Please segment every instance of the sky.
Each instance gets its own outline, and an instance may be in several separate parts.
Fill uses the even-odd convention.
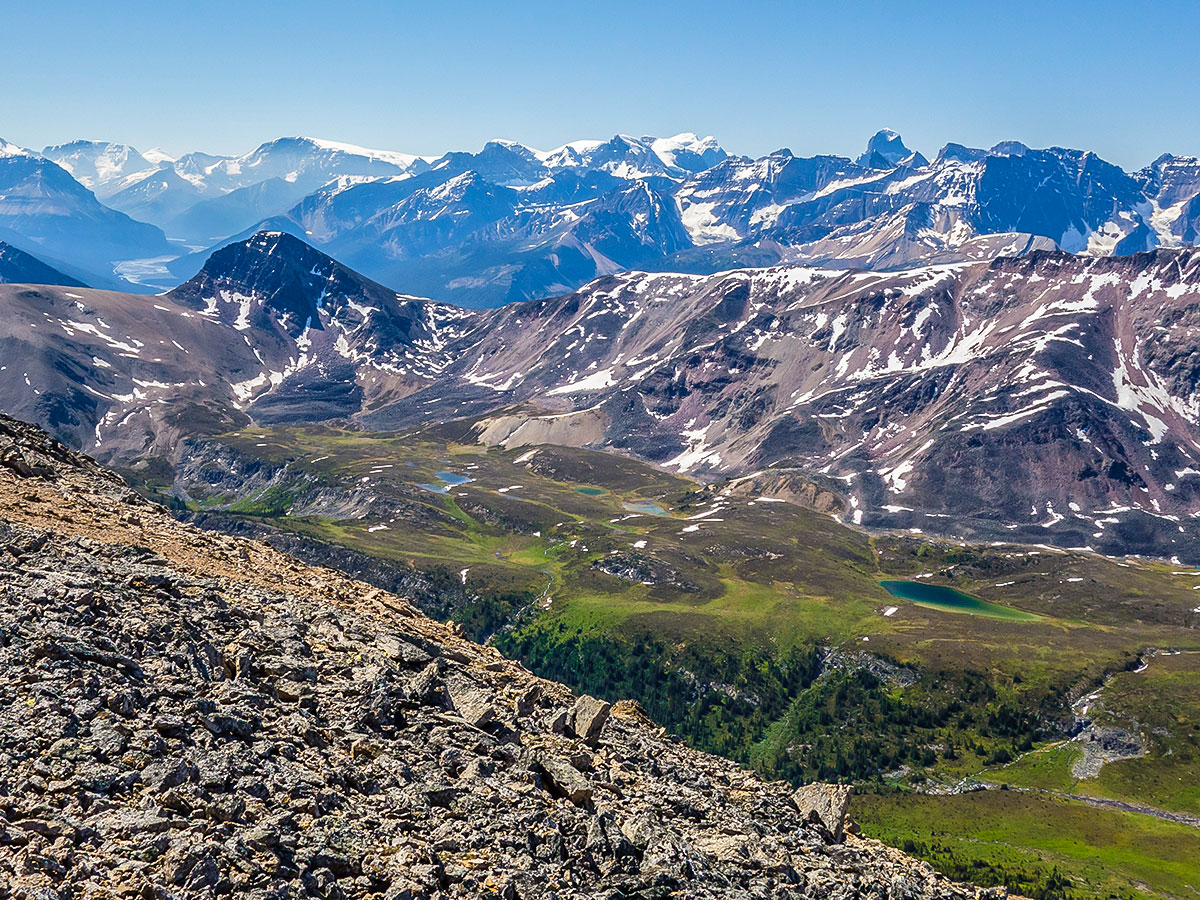
[[[0,137],[33,149],[78,138],[128,142],[138,148],[237,154],[278,136],[305,135],[425,155],[478,147],[499,136],[545,150],[574,139],[689,131],[715,135],[730,152],[757,156],[785,146],[800,155],[859,153],[869,135],[884,125],[902,132],[906,145],[932,156],[947,141],[986,147],[1004,139],[1089,149],[1126,168],[1139,168],[1164,152],[1200,155],[1200,119],[1192,93],[1200,78],[1200,19],[1195,2],[939,2],[777,2],[773,0],[486,2],[252,1],[10,2],[2,3],[5,44],[0,88]]]

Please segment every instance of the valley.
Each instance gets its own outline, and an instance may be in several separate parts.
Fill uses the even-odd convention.
[[[109,4],[8,4],[0,133],[0,900],[1200,900],[1200,121],[1184,95],[1200,78],[1200,26],[1193,3],[643,3],[211,3],[170,9],[146,0]]]
[[[976,542],[1027,543],[1200,562],[1200,398],[1194,385],[1200,335],[1195,323],[1200,253],[1189,249],[1090,259],[1055,253],[885,273],[792,266],[704,275],[631,273],[601,278],[575,293],[480,312],[394,292],[286,233],[262,232],[213,254],[196,278],[149,301],[140,295],[50,286],[0,285],[0,351],[27,364],[0,367],[0,401],[10,410],[115,464],[130,464],[152,455],[178,459],[183,441],[248,424],[282,425],[344,420],[378,432],[487,416],[486,441],[508,447],[547,443],[615,451],[705,481],[765,471],[780,491],[823,496],[823,510],[853,524]]]
[[[204,558],[205,547],[271,561],[269,572],[293,580],[296,566],[330,569],[413,604],[442,641],[485,644],[434,664],[349,730],[403,732],[408,713],[440,735],[447,714],[492,740],[574,739],[574,720],[530,718],[532,693],[514,702],[518,729],[493,721],[489,678],[463,693],[463,681],[436,687],[450,660],[487,656],[483,672],[522,672],[628,708],[631,721],[654,721],[691,747],[755,769],[764,792],[826,782],[855,785],[861,830],[964,880],[1037,900],[1197,897],[1200,858],[1200,162],[1166,155],[1135,173],[1090,153],[1007,141],[983,151],[949,143],[930,160],[882,130],[860,157],[730,156],[713,138],[617,135],[543,150],[492,140],[480,150],[432,157],[281,137],[246,154],[179,156],[77,140],[35,152],[0,141],[0,407],[113,468],[185,525],[157,514],[107,521],[105,508],[58,511],[54,471],[87,490],[96,471],[63,449],[5,422],[0,462],[26,485],[3,499],[4,522],[35,530],[94,522],[88,542],[113,530],[220,566],[222,578],[260,576]],[[573,774],[529,757],[503,790],[526,794],[532,783],[577,807],[587,792],[553,780],[594,776],[592,756],[572,751]],[[436,764],[473,786],[435,789],[415,802],[438,810],[477,800],[478,780],[517,761],[505,753],[464,766],[451,745]],[[570,827],[603,867],[628,874],[643,848],[601,816]],[[122,573],[141,550],[103,562],[90,544],[63,552],[95,570]],[[441,885],[477,885],[430,849],[428,875]],[[335,722],[356,675],[357,656],[324,673],[338,683]],[[360,757],[368,745],[304,733],[306,746]],[[38,604],[37,574],[5,575]],[[194,606],[212,633],[224,633],[223,613]],[[669,855],[670,880],[701,869]],[[795,885],[794,862],[769,864]],[[37,474],[22,454],[52,460]]]
[[[814,510],[762,493],[759,478],[698,483],[613,454],[548,445],[504,449],[480,443],[482,423],[469,421],[390,433],[326,426],[252,427],[196,443],[183,466],[127,472],[128,479],[203,527],[259,538],[311,562],[331,564],[415,601],[540,673],[602,697],[637,699],[654,718],[695,745],[749,763],[772,779],[854,781],[860,787],[855,812],[867,832],[923,856],[953,875],[1044,897],[1124,897],[1145,887],[1165,897],[1187,897],[1200,829],[1134,812],[1088,809],[1083,795],[1194,813],[1200,748],[1191,702],[1200,640],[1196,571],[1158,562],[1016,545],[967,545],[903,533],[853,530]],[[1126,728],[1147,746],[1139,756],[1104,763],[1095,776],[1071,778],[1070,767],[1094,728]],[[882,581],[948,588],[1009,613],[999,616],[931,608],[890,595]],[[1161,856],[1128,855],[1138,834]],[[980,815],[994,823],[994,832],[978,832]]]

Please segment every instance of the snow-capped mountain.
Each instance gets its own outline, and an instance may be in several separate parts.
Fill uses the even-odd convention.
[[[427,170],[383,178],[341,177],[310,194],[286,212],[250,223],[234,239],[245,239],[257,228],[283,229],[304,237],[382,283],[475,307],[553,295],[610,272],[638,268],[705,273],[740,267],[799,262],[889,270],[920,264],[972,261],[1053,248],[1091,255],[1114,255],[1193,243],[1200,193],[1194,160],[1168,157],[1132,175],[1088,152],[1058,148],[1036,150],[1011,140],[984,151],[950,143],[931,161],[906,147],[898,133],[885,130],[874,135],[857,161],[837,156],[798,157],[784,149],[759,159],[727,156],[715,141],[690,134],[661,139],[619,135],[607,141],[579,141],[545,152],[507,141],[491,141],[478,153],[450,153],[432,162]],[[621,204],[634,185],[664,201],[658,216]],[[207,254],[199,254],[172,267],[181,278],[194,273]],[[600,214],[604,233],[581,236]],[[626,208],[624,216],[600,211]]]
[[[869,166],[832,156],[798,160],[785,150],[761,160],[730,160],[685,185],[677,194],[695,242],[729,247],[768,240],[779,247],[779,259],[888,269],[933,259],[971,258],[980,237],[1010,236],[1008,243],[1059,247],[1069,252],[1130,253],[1160,244],[1148,215],[1151,205],[1136,179],[1091,153],[1054,148],[1040,151],[1009,144],[986,152],[948,144],[932,163],[910,167],[907,163],[877,169],[879,150],[872,149],[875,159]]]
[[[223,431],[250,420],[317,419],[354,414],[429,384],[449,362],[444,350],[473,318],[470,312],[395,293],[366,279],[289,235],[265,233],[216,253],[198,277],[165,295],[149,297],[81,288],[0,284],[0,407],[25,420],[42,422],[75,445],[88,446],[107,457],[134,460],[145,453],[169,451],[183,436]]]
[[[376,280],[470,306],[486,306],[569,290],[599,275],[654,263],[692,245],[673,199],[675,185],[687,175],[686,170],[666,165],[644,142],[616,138],[608,142],[591,142],[575,163],[550,169],[564,160],[560,151],[541,152],[508,142],[491,141],[478,154],[454,153],[435,160],[427,171],[386,178],[341,177],[306,197],[285,215],[268,218],[254,225],[299,234]],[[191,275],[207,255],[199,252],[173,269],[181,276]],[[624,178],[608,170],[627,172],[635,165],[660,173],[653,178]],[[701,142],[672,139],[672,146],[681,153],[694,143],[707,153],[713,149]],[[235,238],[243,241],[255,228],[249,228]]]
[[[169,255],[171,251],[161,231],[153,226],[137,221],[101,203],[94,194],[57,164],[48,159],[0,140],[0,239],[20,248],[56,268],[65,268],[58,261],[63,259],[72,270],[95,272],[98,277],[82,279],[97,284],[113,281],[113,263],[122,259]]]
[[[387,176],[404,173],[422,160],[418,156],[390,151],[374,150],[349,144],[306,137],[287,137],[264,143],[250,152],[237,157],[215,159],[193,155],[182,157],[175,165],[181,176],[196,185],[206,195],[225,193],[274,178],[293,184],[306,185],[312,190],[340,175]]]
[[[99,141],[77,140],[65,144],[49,146],[43,149],[40,155],[54,162],[71,174],[80,183],[94,192],[98,198],[104,199],[116,193],[132,182],[159,168],[160,164],[169,160],[156,150],[148,156],[125,144]]]
[[[104,195],[109,205],[162,227],[172,237],[187,241],[211,242],[235,233],[264,217],[282,212],[311,192],[339,176],[372,177],[392,176],[426,167],[427,163],[415,155],[364,148],[349,144],[306,137],[289,137],[271,141],[235,158],[193,152],[176,159],[158,157],[157,163],[137,155],[145,164],[139,168],[130,164],[131,173],[104,181]],[[115,170],[110,158],[119,156],[113,148],[91,165],[106,174]],[[67,145],[46,150],[74,164],[74,157],[64,152],[76,145]],[[77,167],[91,178],[91,171],[78,162]],[[198,204],[204,202],[204,208],[187,215]],[[118,148],[122,145],[91,145],[97,147]],[[137,153],[130,148],[124,148],[128,157]]]
[[[1197,243],[1200,232],[1200,158],[1163,155],[1134,176],[1151,202],[1150,226],[1161,246],[1189,246]]]
[[[728,155],[715,139],[690,133],[661,137],[618,134],[606,140],[579,140],[546,151],[508,140],[491,140],[477,151],[452,151],[434,159],[308,138],[280,138],[234,158],[192,152],[176,159],[118,144],[76,142],[44,150],[101,193],[107,206],[162,227],[174,241],[170,249],[123,248],[136,269],[156,268],[152,282],[164,288],[195,275],[213,250],[268,229],[300,236],[375,280],[397,289],[476,308],[567,292],[601,275],[637,268],[705,274],[735,268],[798,262],[892,270],[916,265],[976,261],[1050,248],[1097,257],[1194,244],[1200,231],[1200,165],[1194,157],[1164,156],[1138,172],[1129,173],[1087,151],[1059,148],[1037,149],[1009,140],[986,150],[948,143],[931,160],[906,146],[899,133],[885,128],[870,138],[862,155],[797,157],[786,148],[756,159]],[[66,256],[13,229],[13,243],[61,262]],[[12,147],[10,158],[37,156]]]
[[[364,277],[294,237],[280,232],[261,232],[245,242],[231,245],[215,253],[197,276],[164,297],[249,337],[265,369],[258,378],[239,387],[240,399],[250,402],[269,392],[277,406],[280,393],[294,392],[300,403],[304,386],[326,382],[332,369],[348,369],[355,405],[340,411],[344,414],[355,412],[367,401],[370,391],[381,389],[380,380],[421,383],[436,377],[450,360],[439,355],[449,340],[458,335],[454,324],[472,318],[466,311],[394,292]],[[372,384],[368,389],[355,382],[369,370]]]
[[[918,152],[912,151],[907,148],[898,132],[886,128],[879,131],[869,139],[865,150],[856,161],[860,165],[870,168],[887,169],[902,166],[908,168],[917,168],[928,165],[928,160]]]
[[[695,173],[703,171],[722,161],[729,156],[712,135],[700,138],[694,133],[688,132],[665,138],[642,137],[642,142],[647,143],[655,154],[669,167]]]
[[[994,540],[1010,540],[1200,559],[1200,249],[1161,249],[1118,258],[1035,251],[1022,257],[885,272],[785,266],[701,275],[630,273],[605,276],[574,293],[477,312],[394,293],[287,234],[263,233],[218,252],[190,283],[158,299],[66,288],[0,287],[0,351],[23,364],[0,371],[0,405],[48,425],[91,451],[117,459],[171,447],[186,433],[212,433],[238,422],[302,422],[337,417],[384,429],[471,416],[480,439],[516,446],[530,441],[583,442],[632,454],[699,477],[735,476],[765,469],[785,479],[792,470],[841,482],[851,523]]]

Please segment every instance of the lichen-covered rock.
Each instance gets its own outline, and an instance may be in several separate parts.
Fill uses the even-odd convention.
[[[140,500],[118,480],[31,429],[0,417],[0,430],[22,456],[45,471],[0,467],[0,897],[90,900],[104,898],[337,898],[341,900],[491,897],[526,900],[596,897],[765,898],[969,898],[985,892],[945,880],[928,867],[876,842],[849,837],[837,846],[795,806],[791,790],[670,739],[633,704],[581,698],[418,614],[408,602],[331,572],[302,565],[264,545],[201,532]]]

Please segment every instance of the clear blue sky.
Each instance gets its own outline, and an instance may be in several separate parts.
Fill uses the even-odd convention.
[[[43,2],[3,4],[4,76],[0,86],[0,137],[34,148],[79,137],[124,141],[140,148],[239,153],[275,136],[303,134],[422,154],[477,147],[489,137],[509,137],[539,148],[616,133],[712,132],[733,152],[758,155],[785,145],[798,153],[857,153],[870,133],[885,124],[902,132],[908,145],[932,155],[947,140],[987,147],[1001,139],[1089,148],[1131,169],[1164,152],[1200,154],[1200,119],[1194,91],[1200,80],[1200,18],[1196,2],[916,2],[912,1],[819,3],[742,0],[678,2],[376,2],[349,0],[338,2]]]

